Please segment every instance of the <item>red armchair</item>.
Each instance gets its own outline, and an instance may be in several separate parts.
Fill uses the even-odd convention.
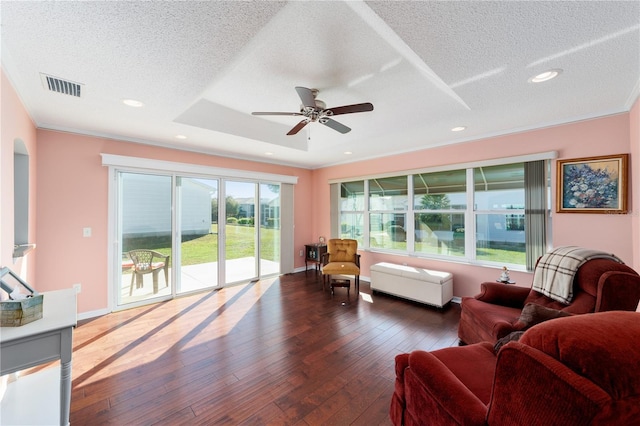
[[[611,260],[598,258],[587,261],[578,269],[573,282],[574,288],[574,296],[570,305],[565,305],[529,288],[521,287],[493,282],[481,283],[481,293],[473,297],[463,297],[461,303],[461,315],[458,331],[458,335],[462,343],[470,344],[484,341],[493,343],[512,332],[526,329],[527,324],[520,321],[523,308],[530,303],[573,314],[580,314],[615,310],[634,311],[640,299],[640,276],[628,266]]]
[[[492,345],[486,342],[428,352],[418,351],[398,355],[395,360],[396,380],[390,410],[391,419],[394,425],[560,425],[640,425],[640,369],[637,364],[640,357],[640,313],[613,311],[555,319],[537,325],[525,332],[519,340],[507,343],[495,354]]]

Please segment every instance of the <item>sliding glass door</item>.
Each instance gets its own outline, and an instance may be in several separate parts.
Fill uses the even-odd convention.
[[[118,173],[118,230],[119,252],[117,258],[120,264],[118,269],[121,273],[116,287],[117,305],[123,305],[171,297],[171,289],[172,237],[172,177],[159,175],[136,173]]]
[[[256,214],[257,184],[253,182],[242,182],[227,180],[225,184],[225,229],[224,233],[225,243],[225,283],[232,283],[255,280],[258,276],[257,247]]]
[[[280,185],[262,183],[259,187],[259,191],[260,207],[259,212],[260,216],[259,236],[260,258],[260,270],[262,275],[276,274],[280,272],[280,247],[281,243],[280,222]]]
[[[179,258],[179,278],[176,282],[177,293],[186,293],[218,286],[219,281],[218,276],[218,180],[186,177],[176,177],[176,187],[178,212],[177,216],[178,230],[177,238],[179,242],[176,258]]]
[[[142,304],[187,293],[256,280],[261,276],[278,274],[280,270],[280,185],[248,181],[231,180],[217,177],[199,177],[118,171],[117,176],[117,247],[118,271],[116,287],[116,306],[122,307]]]

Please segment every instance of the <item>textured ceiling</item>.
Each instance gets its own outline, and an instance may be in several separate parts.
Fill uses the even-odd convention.
[[[492,2],[488,1],[274,2],[215,1],[207,2],[0,2],[2,26],[2,65],[38,127],[121,139],[135,142],[311,168],[410,151],[627,111],[638,96],[640,73],[640,1]],[[252,111],[299,111],[300,101],[294,86],[316,88],[328,107],[365,102],[374,103],[374,111],[335,117],[353,130],[343,135],[319,123],[311,123],[295,136],[285,136],[301,117],[251,115]],[[81,99],[45,90],[39,74],[43,73],[82,84]],[[547,69],[563,69],[560,77],[542,84],[530,84],[527,79]],[[124,106],[122,99],[136,99],[146,104],[142,109]],[[454,126],[467,126],[465,132],[451,133]],[[188,139],[175,139],[179,133]]]

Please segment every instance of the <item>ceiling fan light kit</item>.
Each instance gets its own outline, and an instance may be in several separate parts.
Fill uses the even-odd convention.
[[[294,87],[302,102],[299,112],[252,112],[252,115],[276,115],[301,116],[305,117],[286,134],[289,135],[295,135],[310,122],[318,122],[343,134],[348,133],[351,129],[343,124],[330,118],[337,115],[372,111],[374,108],[371,103],[364,103],[341,106],[327,109],[324,101],[317,99],[318,90],[298,86]]]

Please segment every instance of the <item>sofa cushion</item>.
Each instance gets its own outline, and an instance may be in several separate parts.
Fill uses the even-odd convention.
[[[456,377],[461,382],[481,401],[486,405],[490,399],[494,373],[496,365],[496,358],[491,344],[485,342],[461,347],[451,347],[438,350],[431,352],[432,355],[440,360]],[[484,374],[477,374],[481,370]]]
[[[516,331],[511,333],[506,336],[499,339],[494,345],[494,353],[498,353],[502,346],[512,341],[518,341],[524,333],[526,331]]]
[[[560,361],[578,374],[587,378],[595,383],[608,393],[615,400],[640,394],[640,370],[637,365],[640,355],[640,316],[637,312],[610,311],[605,312],[567,317],[541,323],[531,328],[521,337],[520,342],[537,349]],[[593,327],[594,319],[598,320],[598,327]]]
[[[563,311],[532,303],[529,303],[523,308],[518,321],[515,326],[519,330],[525,330],[535,325],[548,320],[572,315],[571,313]]]
[[[596,303],[596,297],[586,292],[574,290],[574,297],[570,305],[566,305],[560,302],[551,299],[541,293],[531,290],[524,303],[525,305],[531,303],[538,305],[545,306],[552,309],[561,310],[577,314],[594,312]]]
[[[323,266],[323,274],[328,275],[344,274],[347,275],[359,275],[360,271],[358,267],[355,263],[351,262],[331,262]]]
[[[329,262],[354,262],[355,257],[357,253],[357,241],[349,239],[331,239],[329,242],[328,251],[330,254]]]
[[[471,343],[483,341],[494,343],[499,339],[514,331],[514,325],[518,320],[522,309],[507,306],[485,303],[472,297],[464,297],[461,304],[462,309],[459,330],[459,336],[461,340],[467,343]]]

